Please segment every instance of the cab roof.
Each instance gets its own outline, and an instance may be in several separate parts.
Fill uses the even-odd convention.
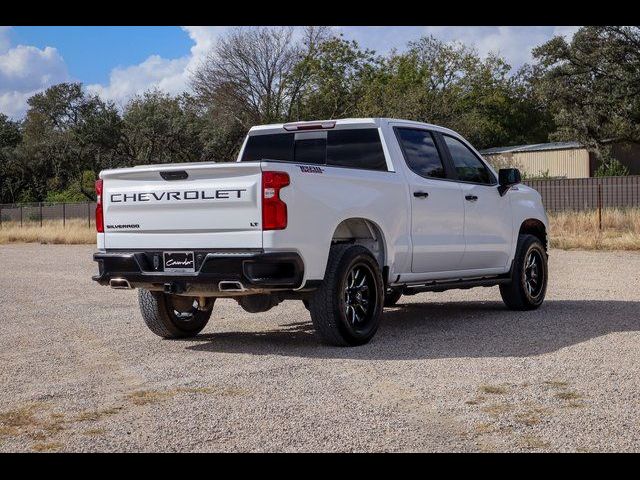
[[[305,121],[262,125],[254,126],[249,130],[249,134],[254,133],[281,133],[285,131],[310,130],[319,130],[346,127],[378,127],[390,124],[397,124],[427,128],[457,135],[460,135],[449,129],[435,125],[426,123],[403,119],[376,117],[370,118],[351,118],[328,120]]]

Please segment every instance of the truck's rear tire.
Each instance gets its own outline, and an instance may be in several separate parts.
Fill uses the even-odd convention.
[[[543,302],[546,293],[548,277],[547,255],[543,245],[537,237],[527,234],[519,235],[517,250],[514,260],[511,283],[500,285],[500,291],[503,301],[510,310],[530,310],[537,309]]]
[[[397,288],[391,288],[386,291],[384,302],[384,307],[392,307],[398,302],[402,295],[402,291]]]
[[[193,301],[190,306],[187,298],[181,298],[161,292],[150,291],[145,289],[139,289],[138,295],[141,314],[148,328],[155,334],[163,338],[185,338],[195,336],[205,327],[209,320],[212,312],[214,298],[208,299],[207,310],[199,310]]]
[[[382,313],[384,298],[383,280],[378,263],[365,247],[354,245],[335,245],[331,247],[324,280],[309,300],[309,308],[314,327],[324,343],[337,346],[355,346],[367,343],[377,331]]]

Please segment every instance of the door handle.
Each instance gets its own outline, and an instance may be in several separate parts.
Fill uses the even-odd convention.
[[[466,200],[471,201],[477,201],[478,199],[478,197],[474,195],[466,195],[465,198]]]
[[[413,196],[417,198],[425,198],[429,196],[428,192],[418,191],[417,191],[413,193]]]

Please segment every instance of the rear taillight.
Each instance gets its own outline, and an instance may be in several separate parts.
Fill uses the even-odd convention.
[[[263,230],[281,230],[287,228],[287,206],[285,202],[280,199],[280,189],[289,185],[290,181],[289,175],[285,172],[266,171],[262,173],[262,190],[263,194],[262,203],[262,218]]]
[[[96,201],[96,211],[95,213],[96,229],[98,233],[104,233],[103,208],[102,200],[103,188],[103,179],[99,179],[95,181]]]

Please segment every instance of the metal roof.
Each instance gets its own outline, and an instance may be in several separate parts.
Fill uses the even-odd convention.
[[[578,149],[585,148],[583,144],[573,141],[569,142],[556,142],[536,144],[502,147],[497,147],[481,150],[480,153],[484,155],[489,155],[505,153],[527,152],[555,150],[574,149]]]

